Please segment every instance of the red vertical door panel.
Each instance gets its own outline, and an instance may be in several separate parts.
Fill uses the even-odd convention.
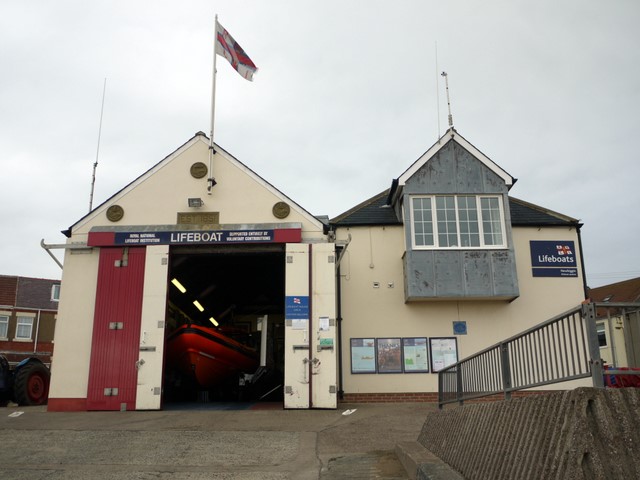
[[[139,349],[145,261],[145,247],[102,248],[100,253],[89,376],[87,402],[87,410],[135,410],[137,382],[137,363],[139,356]]]

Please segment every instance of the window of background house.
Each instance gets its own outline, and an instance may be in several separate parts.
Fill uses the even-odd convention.
[[[8,335],[8,328],[9,316],[4,315],[0,315],[0,339],[6,339]]]
[[[596,326],[597,333],[599,345],[601,347],[606,347],[607,345],[606,333],[605,328],[605,324],[603,323],[598,323]]]
[[[34,317],[18,316],[17,319],[16,333],[15,337],[16,339],[29,340],[32,338],[33,318]]]
[[[60,284],[54,284],[53,286],[52,284],[51,299],[53,301],[59,301],[60,291]]]

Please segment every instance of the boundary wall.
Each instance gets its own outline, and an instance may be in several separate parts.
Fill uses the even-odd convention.
[[[456,407],[452,406],[428,415],[418,439],[421,446],[447,464],[467,480],[486,479],[496,480],[501,479],[630,479],[640,478],[640,389],[600,389],[583,387],[573,390],[519,398],[501,402],[474,403]],[[434,478],[423,474],[418,463],[417,478]]]

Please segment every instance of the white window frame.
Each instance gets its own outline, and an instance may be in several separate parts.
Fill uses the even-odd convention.
[[[596,330],[599,346],[599,348],[608,348],[609,344],[608,339],[607,325],[603,322],[599,322],[601,323],[596,323]],[[604,339],[604,344],[600,345],[601,339]]]
[[[20,341],[27,342],[32,341],[34,321],[35,317],[28,315],[16,315],[16,327],[14,341]],[[29,326],[29,336],[19,336],[20,326]],[[25,322],[28,318],[29,322]]]
[[[8,340],[8,332],[10,315],[9,315],[5,313],[0,313],[0,340]],[[4,333],[3,335],[3,331],[4,329]]]
[[[507,248],[507,234],[504,211],[503,196],[499,195],[483,194],[476,194],[470,195],[459,194],[455,195],[410,195],[410,206],[411,238],[412,250],[486,250],[503,249]],[[436,203],[438,197],[454,197],[457,245],[449,246],[440,246],[439,241],[438,221]],[[460,211],[458,200],[461,197],[474,197],[476,200],[476,205],[479,242],[479,246],[461,246]],[[414,199],[430,199],[431,205],[431,224],[433,232],[433,245],[416,245],[416,239],[414,203]],[[485,244],[484,229],[483,223],[491,220],[482,218],[482,198],[498,199],[498,205],[500,216],[500,221],[502,240],[502,244],[493,244],[489,245]]]
[[[61,284],[54,284],[52,285],[51,294],[51,301],[57,302],[59,301]]]

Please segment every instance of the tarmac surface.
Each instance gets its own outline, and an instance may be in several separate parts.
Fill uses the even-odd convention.
[[[437,405],[427,403],[341,404],[337,410],[285,410],[279,404],[202,404],[176,405],[162,411],[112,412],[47,412],[45,407],[0,407],[0,478],[4,480],[114,479],[121,480],[155,479],[198,480],[211,479],[290,480],[361,479],[409,479],[394,450],[399,442],[416,441],[428,413],[437,409]]]

